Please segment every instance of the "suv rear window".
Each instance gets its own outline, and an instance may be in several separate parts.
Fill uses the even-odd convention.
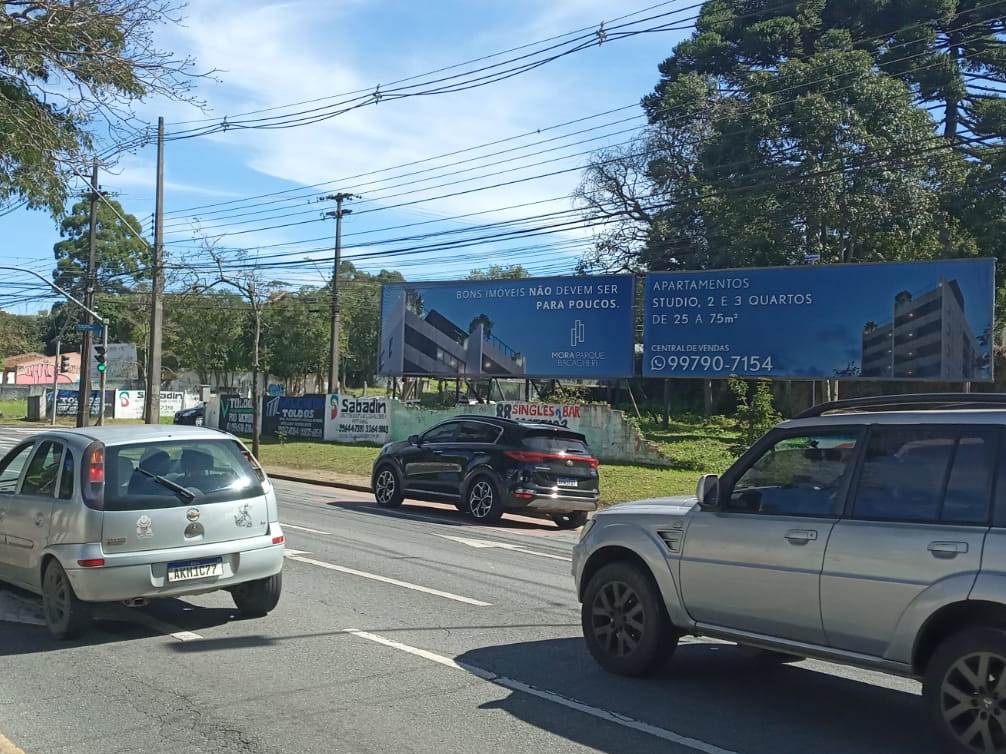
[[[129,511],[231,501],[263,495],[263,489],[260,480],[238,444],[228,440],[179,440],[107,447],[105,460],[106,478],[103,509],[110,511]],[[190,500],[144,473],[140,469],[182,486],[196,495]]]
[[[565,452],[589,455],[590,451],[584,439],[573,436],[550,432],[528,434],[523,438],[522,445],[529,449],[546,452]]]

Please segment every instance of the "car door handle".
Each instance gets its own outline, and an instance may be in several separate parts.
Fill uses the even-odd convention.
[[[41,527],[44,523],[45,518],[42,513],[37,513],[34,519],[35,525]]]
[[[935,557],[942,558],[952,558],[959,554],[967,553],[969,548],[967,542],[953,541],[935,541],[928,544],[928,549]]]
[[[794,529],[786,532],[785,537],[791,544],[800,545],[806,544],[817,539],[817,530],[810,530]]]

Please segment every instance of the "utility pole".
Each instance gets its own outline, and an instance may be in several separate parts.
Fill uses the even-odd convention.
[[[96,157],[93,162],[90,191],[88,195],[90,204],[89,217],[89,250],[84,302],[86,324],[91,325],[95,320],[89,311],[93,308],[93,300],[96,284],[96,242],[97,204],[99,200],[98,175],[98,161]],[[76,427],[87,427],[89,422],[91,385],[90,380],[91,331],[86,329],[82,334],[81,345],[81,367],[79,383]]]
[[[61,359],[61,333],[56,342],[56,350],[54,362],[54,371],[52,397],[52,407],[50,421],[50,426],[55,426],[56,422],[56,413],[58,389],[58,376],[60,372]]]
[[[341,226],[344,215],[349,214],[353,211],[342,207],[344,202],[356,197],[350,193],[340,192],[326,196],[323,200],[336,201],[336,210],[324,213],[325,218],[336,218],[336,233],[333,269],[331,284],[331,298],[330,363],[328,379],[328,393],[336,393],[340,391],[339,364],[340,306],[339,300],[338,277],[341,258]]]
[[[163,281],[163,193],[164,171],[164,118],[159,116],[158,122],[156,185],[155,220],[152,267],[150,321],[146,376],[145,411],[145,420],[147,424],[158,424],[160,420],[160,402],[159,398],[162,355],[162,330],[163,310],[162,303]]]

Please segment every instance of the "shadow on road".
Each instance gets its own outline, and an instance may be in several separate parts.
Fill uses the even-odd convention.
[[[560,695],[729,750],[751,754],[803,754],[809,751],[819,754],[917,754],[938,750],[925,720],[915,682],[867,673],[863,679],[834,675],[799,664],[767,666],[741,654],[735,646],[719,644],[687,644],[679,647],[669,667],[651,679],[628,679],[606,674],[592,661],[580,639],[561,639],[473,649],[456,660]],[[549,705],[516,690],[488,707],[505,710],[521,720],[597,750],[617,754],[626,751],[626,739],[610,736],[613,727],[558,705]]]
[[[98,604],[93,607],[94,620],[89,630],[79,639],[64,641],[54,639],[45,627],[17,622],[0,622],[0,657],[54,651],[143,639],[181,631],[195,632],[242,619],[235,609],[196,606],[178,599],[161,599],[141,608],[128,608],[119,604]],[[0,587],[13,593],[26,603],[41,603],[41,597],[7,585]]]
[[[393,509],[381,508],[374,502],[355,500],[334,500],[325,503],[330,507],[347,509],[390,518],[405,519],[420,515],[436,519],[438,523],[455,526],[478,526],[478,524],[460,511],[446,507],[434,507],[418,502],[407,501],[398,508]],[[558,529],[554,523],[546,519],[536,520],[512,519],[505,514],[500,521],[492,524],[492,528],[520,531],[528,531],[558,533],[563,530]]]

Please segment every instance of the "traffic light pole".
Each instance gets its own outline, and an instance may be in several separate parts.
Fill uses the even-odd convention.
[[[85,297],[86,309],[90,313],[96,286],[96,238],[98,191],[98,161],[95,157],[92,168],[91,186],[88,196],[90,204],[89,219],[89,250],[86,276]],[[77,427],[87,427],[89,423],[91,386],[90,373],[90,357],[92,341],[91,331],[86,330],[82,333],[81,344],[81,360],[82,366],[78,386],[78,394]],[[85,317],[87,325],[93,324],[93,316],[89,314]]]
[[[61,338],[57,338],[56,345],[56,350],[54,362],[54,370],[51,414],[50,421],[50,426],[55,426],[56,422],[56,414],[58,387],[58,376],[60,372],[60,360]]]
[[[107,357],[108,335],[108,327],[106,322],[102,329],[102,358],[99,364],[99,414],[96,422],[96,426],[103,426],[104,422],[106,401],[105,397],[107,366],[103,361]]]

